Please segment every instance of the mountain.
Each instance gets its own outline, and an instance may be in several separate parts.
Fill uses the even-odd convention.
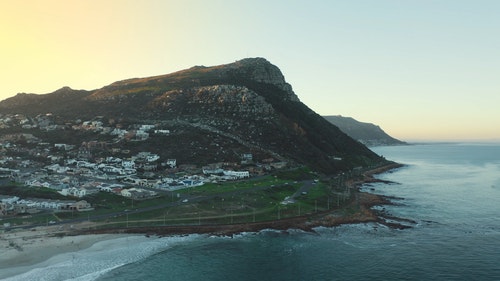
[[[154,124],[156,128],[171,130],[170,136],[153,137],[141,142],[121,142],[113,145],[120,145],[129,149],[152,151],[168,158],[176,158],[177,162],[204,165],[215,162],[237,161],[244,153],[252,153],[255,161],[274,159],[294,165],[306,165],[317,171],[332,174],[362,166],[369,166],[385,161],[369,149],[345,134],[338,128],[303,104],[286,81],[279,68],[262,58],[250,58],[223,65],[209,67],[199,66],[165,75],[119,81],[93,91],[75,90],[65,87],[49,94],[40,95],[30,94],[20,94],[0,102],[0,114],[23,114],[27,116],[44,115],[48,113],[69,129],[53,138],[68,136],[58,142],[68,142],[70,138],[77,146],[84,136],[72,137],[69,125],[82,120],[99,120],[111,128],[130,128],[139,124]]]
[[[379,126],[369,123],[360,122],[350,117],[345,117],[337,115],[338,116],[324,116],[325,119],[330,122],[336,126],[341,130],[352,138],[368,146],[387,145],[403,145],[408,144],[390,136],[382,130]]]

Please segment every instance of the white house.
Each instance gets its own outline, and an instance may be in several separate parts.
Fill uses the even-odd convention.
[[[139,188],[131,188],[129,189],[124,189],[121,191],[121,195],[125,197],[143,198],[147,198],[156,196],[157,194],[156,192]]]
[[[154,126],[156,125],[144,124],[140,126],[140,130],[147,131],[152,129],[156,127]]]
[[[66,188],[59,191],[57,192],[64,196],[72,196],[81,198],[87,195],[87,189],[83,188],[79,188],[71,187],[70,188]]]
[[[135,135],[135,139],[140,140],[145,140],[149,138],[149,133],[146,132],[141,130],[137,130]]]
[[[101,164],[100,166],[99,164],[99,169],[106,173],[113,173],[120,174],[124,173],[122,169],[109,165],[107,165]]]
[[[170,134],[170,130],[169,130],[157,129],[159,130],[154,130],[154,132],[155,134],[166,135]]]
[[[226,176],[231,177],[237,179],[241,179],[250,177],[249,176],[249,171],[228,171],[224,170],[223,173]]]
[[[121,137],[126,136],[124,135],[128,133],[128,131],[126,130],[115,128],[114,130],[110,132],[110,135],[115,135]]]
[[[101,186],[103,185],[97,187],[99,191],[110,192],[112,192],[112,190],[111,186]]]
[[[221,168],[213,168],[206,166],[207,167],[203,167],[202,170],[205,175],[216,174],[223,174],[224,172],[225,171]]]
[[[166,164],[172,168],[175,168],[176,166],[176,159],[168,159],[166,162]]]
[[[135,162],[132,160],[126,160],[122,161],[122,164],[121,164],[123,168],[128,169],[135,169]]]
[[[45,167],[46,169],[56,173],[61,173],[59,174],[65,173],[67,172],[69,168],[65,166],[61,166],[58,164],[54,164]]]
[[[66,150],[70,150],[74,148],[75,147],[74,145],[62,144],[54,144],[54,147],[60,149]]]
[[[2,196],[2,198],[0,198],[0,202],[11,204],[13,204],[19,200],[20,198],[16,196],[11,196],[13,197],[7,196]]]
[[[160,159],[160,156],[155,154],[151,154],[147,156],[146,157],[146,161],[151,162],[158,161],[156,160]]]
[[[132,194],[129,189],[122,189],[120,194],[125,197],[132,197]]]
[[[122,161],[122,159],[117,157],[112,157],[108,156],[110,157],[106,157],[105,161],[108,163],[112,163],[114,164],[121,163]]]
[[[38,186],[39,184],[39,183],[38,179],[36,179],[32,178],[27,180],[23,183],[27,186]]]

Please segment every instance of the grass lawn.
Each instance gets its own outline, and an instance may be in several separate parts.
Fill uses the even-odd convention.
[[[202,186],[195,187],[182,189],[175,192],[182,194],[199,195],[204,195],[217,194],[229,192],[246,190],[251,189],[258,187],[268,187],[280,185],[291,182],[291,180],[278,179],[278,178],[271,176],[266,176],[253,179],[231,182],[209,183]]]

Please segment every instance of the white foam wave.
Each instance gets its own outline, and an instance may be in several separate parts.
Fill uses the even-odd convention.
[[[44,281],[63,280],[86,281],[95,280],[104,274],[122,266],[142,260],[150,256],[165,250],[176,244],[185,242],[196,238],[199,235],[190,235],[188,236],[182,236],[159,238],[149,238],[142,236],[130,236],[99,242],[87,249],[76,252],[61,254],[53,257],[48,260],[37,265],[28,272],[5,279],[9,281],[27,281],[31,280]]]
[[[78,277],[67,280],[76,281],[88,281],[95,280],[99,277],[111,271],[124,265],[126,264],[118,264],[118,265],[111,267],[95,272],[94,272]]]

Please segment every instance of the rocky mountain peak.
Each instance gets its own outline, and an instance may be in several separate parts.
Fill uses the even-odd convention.
[[[286,82],[284,76],[281,71],[278,67],[272,64],[267,60],[263,58],[248,58],[240,60],[234,63],[227,66],[234,71],[240,75],[248,79],[261,83],[272,84],[285,91],[289,94],[288,98],[293,101],[300,101],[296,95],[293,91],[291,85]]]
[[[284,76],[278,67],[272,64],[264,58],[247,58],[232,63],[214,66],[196,66],[169,74],[151,77],[129,79],[113,83],[94,92],[89,99],[97,100],[112,99],[116,96],[122,96],[141,92],[146,94],[166,92],[173,89],[220,85],[225,85],[244,86],[250,88],[253,86],[260,87],[266,87],[266,85],[271,85],[282,91],[275,91],[275,95],[285,101],[301,102],[292,89],[291,85],[286,82]]]
[[[73,89],[68,86],[65,86],[55,91],[54,93],[69,93],[74,91]]]

